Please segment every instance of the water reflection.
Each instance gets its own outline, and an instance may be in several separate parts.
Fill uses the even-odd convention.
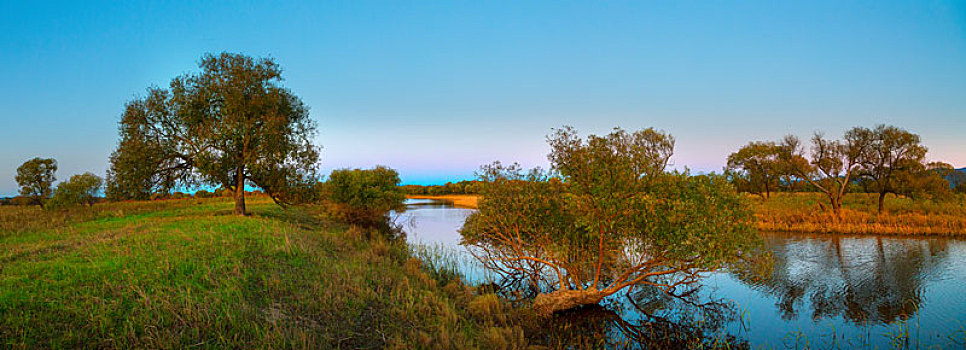
[[[743,276],[742,280],[754,289],[776,297],[775,304],[783,319],[793,319],[803,312],[808,312],[813,320],[840,317],[857,324],[883,324],[907,319],[915,315],[923,301],[924,283],[947,258],[948,240],[936,240],[879,237],[799,236],[765,235],[766,244],[773,255],[771,273],[764,276]]]
[[[580,341],[564,347],[583,348],[593,344],[608,348],[645,348],[663,338],[668,347],[679,348],[671,342],[686,339],[700,342],[723,341],[732,346],[750,344],[754,347],[777,348],[796,347],[806,342],[813,346],[890,348],[902,330],[917,337],[919,346],[963,347],[966,340],[966,240],[945,238],[809,235],[763,234],[766,248],[774,256],[769,267],[763,271],[729,271],[710,274],[699,284],[691,299],[669,298],[657,291],[639,288],[607,298],[601,309],[582,310],[562,315],[547,328],[547,340],[561,334]],[[460,266],[470,283],[500,282],[485,279],[473,260],[459,244],[459,229],[472,210],[456,208],[446,202],[412,201],[408,211],[394,216],[405,226],[410,242],[439,244],[464,256]]]
[[[391,216],[396,223],[401,225],[407,236],[407,240],[412,243],[421,243],[438,244],[455,249],[459,249],[460,236],[458,232],[466,218],[475,210],[454,207],[451,202],[431,199],[406,199],[407,211],[400,213],[391,213]]]

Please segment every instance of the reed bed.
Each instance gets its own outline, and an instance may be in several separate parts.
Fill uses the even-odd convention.
[[[882,215],[877,213],[877,198],[875,194],[855,193],[846,195],[840,215],[837,217],[831,212],[824,196],[817,193],[777,193],[766,199],[748,196],[748,201],[754,212],[759,230],[810,233],[910,235],[966,235],[966,197],[960,195],[944,200],[914,200],[906,197],[888,196],[886,200],[885,211]]]
[[[432,199],[448,201],[457,207],[471,209],[477,209],[479,200],[481,197],[480,195],[464,194],[456,194],[454,195],[410,195],[406,198],[413,199]]]

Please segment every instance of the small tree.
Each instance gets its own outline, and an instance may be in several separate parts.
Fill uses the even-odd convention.
[[[372,169],[339,169],[332,172],[322,187],[322,193],[323,203],[328,212],[333,218],[347,223],[364,227],[378,229],[388,233],[391,229],[389,222],[389,212],[393,210],[404,210],[405,193],[399,185],[400,181],[398,173],[394,170],[384,166],[378,166]]]
[[[853,128],[845,133],[842,141],[827,139],[819,132],[813,135],[810,155],[812,159],[806,158],[805,150],[798,138],[791,135],[786,136],[778,146],[779,154],[779,166],[783,172],[791,173],[810,184],[827,196],[834,215],[838,218],[843,199],[856,175],[862,161],[873,138],[872,132],[862,128]]]
[[[767,199],[772,191],[777,190],[781,184],[781,175],[778,159],[778,146],[773,142],[751,142],[728,156],[727,165],[725,171],[738,190],[755,194]]]
[[[721,176],[694,176],[665,170],[673,150],[674,141],[669,135],[650,129],[629,133],[618,128],[606,136],[592,135],[584,142],[571,127],[564,127],[547,138],[552,150],[549,157],[554,172],[535,169],[525,173],[517,166],[506,167],[498,163],[483,167],[479,175],[483,185],[479,211],[469,217],[461,232],[463,241],[487,268],[508,278],[526,282],[539,293],[533,303],[534,310],[544,315],[582,305],[598,303],[604,297],[638,284],[654,286],[671,295],[679,295],[703,273],[727,265],[749,251],[756,239],[750,223],[750,214],[731,185]]]
[[[56,180],[55,173],[57,169],[57,163],[55,159],[37,157],[29,160],[18,167],[15,179],[20,187],[20,195],[28,199],[31,204],[36,204],[44,207],[45,203],[52,193],[52,184]]]
[[[103,185],[103,180],[99,177],[89,172],[72,176],[69,180],[58,185],[50,202],[50,206],[60,208],[75,205],[80,205],[85,204],[91,207],[96,202],[97,196]]]
[[[855,128],[864,133],[869,133],[873,136],[866,153],[862,156],[860,176],[867,182],[867,186],[874,192],[878,194],[878,214],[883,213],[885,196],[890,193],[896,194],[903,190],[913,191],[917,184],[928,186],[930,181],[923,182],[916,178],[929,175],[926,171],[927,165],[925,160],[927,149],[920,144],[920,136],[894,126],[878,125],[874,130]]]
[[[930,163],[911,166],[896,173],[896,184],[895,191],[891,193],[907,196],[916,199],[945,199],[952,195],[954,188],[950,187],[949,177],[956,172],[950,164],[939,162],[928,162]]]

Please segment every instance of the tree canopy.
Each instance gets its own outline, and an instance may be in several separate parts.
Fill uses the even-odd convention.
[[[908,186],[916,183],[916,177],[925,176],[927,148],[920,144],[920,136],[894,126],[879,125],[873,130],[862,128],[855,128],[873,135],[870,144],[862,158],[860,176],[866,180],[866,184],[872,192],[878,193],[878,212],[882,214],[884,207],[884,199],[887,193],[897,194],[905,187],[912,191],[912,187],[921,188],[926,185]]]
[[[751,142],[728,156],[725,173],[735,185],[738,190],[760,195],[765,198],[769,197],[771,192],[777,190],[781,185],[781,176],[784,175],[781,169],[778,157],[778,146],[773,142]]]
[[[485,266],[511,280],[521,281],[540,292],[534,302],[533,308],[543,314],[596,302],[627,287],[640,284],[655,286],[670,294],[681,293],[703,273],[724,266],[750,251],[757,239],[750,224],[750,213],[734,190],[721,175],[697,176],[666,170],[674,145],[672,136],[650,129],[628,132],[618,128],[606,136],[593,135],[583,141],[571,127],[564,127],[549,136],[551,171],[536,169],[525,171],[516,165],[507,166],[497,163],[483,167],[478,175],[483,182],[479,211],[469,217],[461,232],[463,241]]]
[[[316,132],[316,124],[309,116],[308,109],[296,95],[282,85],[281,67],[271,58],[258,59],[239,54],[223,53],[217,55],[208,54],[202,57],[200,64],[201,72],[187,74],[174,78],[167,89],[149,88],[146,96],[128,102],[119,127],[121,138],[118,148],[112,155],[108,181],[108,196],[114,199],[145,199],[155,192],[166,192],[179,185],[186,186],[202,183],[222,186],[235,192],[235,213],[245,214],[244,187],[249,182],[262,189],[281,205],[298,201],[303,190],[316,182],[316,166],[319,158],[318,149],[311,141]]]
[[[57,170],[57,164],[56,160],[49,158],[42,158],[36,157],[25,162],[17,168],[17,174],[15,179],[20,187],[19,193],[33,204],[43,206],[52,193],[52,184],[56,179],[55,174]]]
[[[895,126],[879,125],[874,128],[854,127],[846,131],[841,139],[831,139],[818,132],[813,135],[809,147],[804,146],[798,137],[790,134],[778,142],[752,142],[730,155],[724,172],[739,191],[760,194],[766,198],[772,190],[785,188],[792,189],[806,183],[812,190],[824,193],[828,198],[833,213],[838,217],[844,196],[855,188],[878,194],[878,212],[883,213],[885,195],[890,193],[910,196],[939,197],[949,192],[953,168],[946,163],[926,163],[927,148],[920,143],[920,136]]]

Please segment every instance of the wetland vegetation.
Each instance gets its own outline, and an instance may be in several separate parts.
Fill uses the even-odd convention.
[[[72,176],[55,187],[57,160],[37,157],[16,169],[21,195],[0,206],[0,346],[16,348],[544,348],[961,347],[965,343],[966,262],[966,210],[961,173],[944,163],[929,161],[917,135],[894,126],[854,127],[835,140],[816,132],[808,148],[796,137],[752,142],[731,155],[722,174],[697,174],[669,167],[676,140],[668,133],[650,128],[582,137],[566,125],[548,136],[550,169],[528,169],[498,162],[480,167],[477,179],[434,186],[401,185],[398,171],[387,167],[333,170],[325,179],[318,174],[319,147],[310,142],[317,129],[301,99],[281,84],[281,70],[273,60],[226,53],[203,56],[198,73],[187,73],[127,103],[119,125],[120,140],[104,180],[90,172]]]

